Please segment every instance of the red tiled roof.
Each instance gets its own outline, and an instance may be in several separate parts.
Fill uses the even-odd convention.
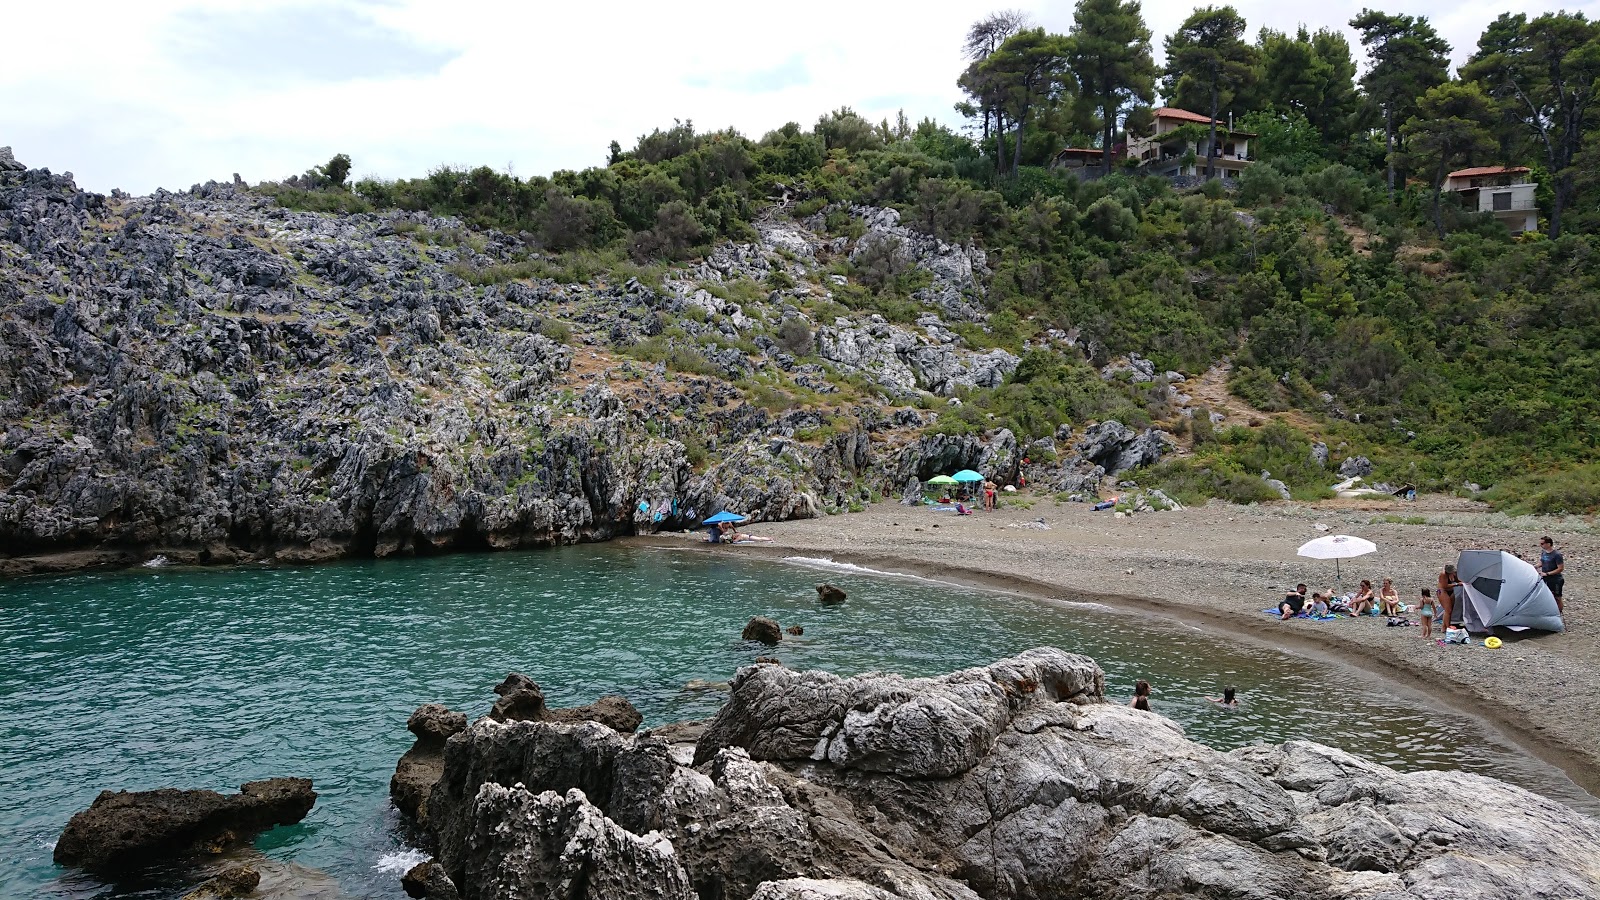
[[[1209,125],[1212,121],[1209,117],[1179,108],[1169,107],[1162,107],[1153,111],[1153,118],[1165,118]],[[1233,129],[1229,129],[1225,123],[1219,120],[1217,124],[1219,128],[1233,134],[1253,137],[1256,133]]]
[[[1178,108],[1168,107],[1163,107],[1155,110],[1153,116],[1157,118],[1171,118],[1204,124],[1210,124],[1211,120],[1209,117]]]
[[[1463,169],[1449,173],[1448,177],[1452,178],[1461,177],[1473,177],[1506,174],[1514,174],[1527,173],[1531,171],[1528,167],[1518,166],[1513,167],[1497,166],[1482,166]]]
[[[1090,154],[1101,155],[1104,151],[1099,148],[1088,148],[1068,147],[1059,151],[1057,155],[1076,154]]]

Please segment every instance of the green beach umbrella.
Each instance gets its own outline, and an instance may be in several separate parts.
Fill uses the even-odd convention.
[[[928,480],[928,484],[951,485],[960,483],[954,477],[946,475],[938,475]]]

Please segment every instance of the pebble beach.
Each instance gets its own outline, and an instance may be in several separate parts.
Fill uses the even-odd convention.
[[[709,552],[771,556],[813,556],[1059,601],[1094,601],[1119,610],[1215,631],[1221,639],[1247,640],[1328,661],[1331,691],[1340,689],[1337,673],[1349,665],[1375,673],[1396,690],[1421,693],[1434,703],[1487,719],[1530,752],[1561,768],[1591,794],[1600,794],[1600,632],[1593,606],[1599,581],[1591,564],[1600,549],[1600,531],[1590,519],[1505,518],[1470,500],[1424,496],[1415,501],[1334,501],[1245,506],[1223,504],[1125,516],[1044,498],[1008,494],[1000,509],[966,517],[885,501],[858,513],[745,526],[746,531],[774,539],[770,543],[730,546],[694,545]],[[1344,587],[1389,576],[1409,604],[1462,549],[1506,549],[1533,556],[1540,536],[1549,533],[1566,557],[1565,633],[1502,632],[1503,647],[1445,646],[1423,640],[1418,627],[1389,627],[1384,618],[1280,621],[1261,612],[1300,580],[1317,590],[1336,587],[1334,563],[1297,557],[1295,548],[1314,537],[1339,533],[1357,535],[1378,544],[1378,552],[1342,563]]]

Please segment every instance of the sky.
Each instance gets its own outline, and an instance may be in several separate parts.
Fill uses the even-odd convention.
[[[753,139],[792,120],[808,126],[827,111],[846,105],[876,121],[903,109],[913,122],[927,116],[958,127],[960,45],[970,23],[999,8],[1019,8],[1052,32],[1070,30],[1074,3],[817,0],[801,5],[523,0],[115,0],[15,4],[3,17],[9,37],[0,64],[0,142],[31,166],[71,172],[88,190],[142,193],[240,176],[252,183],[295,175],[342,152],[353,157],[355,177],[415,177],[441,165],[487,166],[525,176],[603,164],[612,139],[629,149],[641,134],[687,119],[702,131],[732,126]],[[1453,47],[1457,64],[1470,54],[1482,29],[1501,12],[1540,13],[1554,8],[1527,0],[1407,0],[1384,11],[1427,16]],[[1329,0],[1315,5],[1246,0],[1237,4],[1253,37],[1259,28],[1340,27],[1374,0]],[[1144,0],[1156,52],[1196,4],[1171,0]],[[1600,17],[1600,0],[1581,0],[1564,8]]]

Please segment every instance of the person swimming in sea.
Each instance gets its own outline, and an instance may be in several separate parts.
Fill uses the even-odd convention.
[[[1150,711],[1149,698],[1151,691],[1151,687],[1148,681],[1140,679],[1136,681],[1135,690],[1135,695],[1129,704],[1135,708]]]
[[[1236,688],[1229,686],[1224,688],[1223,694],[1222,698],[1206,697],[1208,701],[1215,703],[1226,708],[1237,708],[1239,704],[1236,698]]]

